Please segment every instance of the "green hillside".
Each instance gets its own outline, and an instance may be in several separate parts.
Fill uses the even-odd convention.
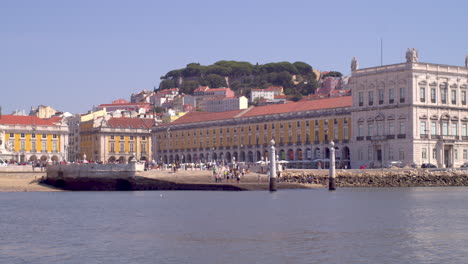
[[[248,62],[232,61],[219,61],[213,64],[205,66],[198,63],[190,63],[184,69],[171,70],[166,75],[161,77],[161,82],[159,87],[161,90],[175,87],[179,88],[182,93],[192,94],[194,89],[201,85],[212,88],[229,87],[240,95],[249,95],[251,89],[260,89],[272,86],[283,86],[286,95],[296,95],[296,97],[313,93],[318,86],[316,79],[316,74],[312,71],[313,69],[309,64],[302,62],[280,62],[254,65]]]

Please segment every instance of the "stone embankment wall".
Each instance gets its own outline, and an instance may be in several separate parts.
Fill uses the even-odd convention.
[[[430,171],[421,169],[416,169],[396,170],[393,169],[389,170],[367,170],[345,171],[337,171],[335,182],[337,186],[342,187],[421,187],[444,186],[468,186],[468,170],[434,170]],[[303,171],[284,171],[281,177],[281,181],[293,183],[310,183],[328,185],[328,173],[318,170],[305,170]]]
[[[72,178],[85,178],[108,179],[113,179],[130,178],[135,176],[136,172],[144,170],[144,165],[136,163],[131,163],[127,164],[71,164],[49,165],[47,168],[47,179]]]

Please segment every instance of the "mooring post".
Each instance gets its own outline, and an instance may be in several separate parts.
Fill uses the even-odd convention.
[[[335,145],[333,141],[329,143],[330,157],[329,176],[329,190],[331,191],[336,190],[335,185],[335,149],[334,147]]]
[[[275,149],[274,144],[275,146],[275,141],[272,139],[270,143],[271,144],[270,153],[270,167],[269,188],[270,192],[272,192],[277,191],[276,170],[276,158]]]

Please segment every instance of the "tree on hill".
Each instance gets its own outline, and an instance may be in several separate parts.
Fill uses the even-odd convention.
[[[192,80],[187,80],[182,83],[180,89],[180,93],[189,94],[193,94],[193,91],[200,86],[200,83],[198,81]]]
[[[204,86],[208,86],[211,88],[215,88],[226,87],[227,85],[224,77],[221,76],[216,74],[208,74],[208,75],[200,79],[200,85]]]
[[[335,71],[331,71],[327,73],[323,75],[322,74],[322,79],[328,77],[342,77],[342,73]]]

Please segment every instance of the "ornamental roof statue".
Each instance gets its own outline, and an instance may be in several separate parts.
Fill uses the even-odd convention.
[[[468,55],[466,55],[465,58],[465,67],[467,67],[468,69]]]
[[[352,61],[351,62],[351,71],[355,71],[359,69],[359,64],[357,58],[358,57],[353,57]]]
[[[417,63],[418,61],[418,53],[416,49],[414,48],[408,48],[407,52],[406,53],[406,62],[409,63]]]

